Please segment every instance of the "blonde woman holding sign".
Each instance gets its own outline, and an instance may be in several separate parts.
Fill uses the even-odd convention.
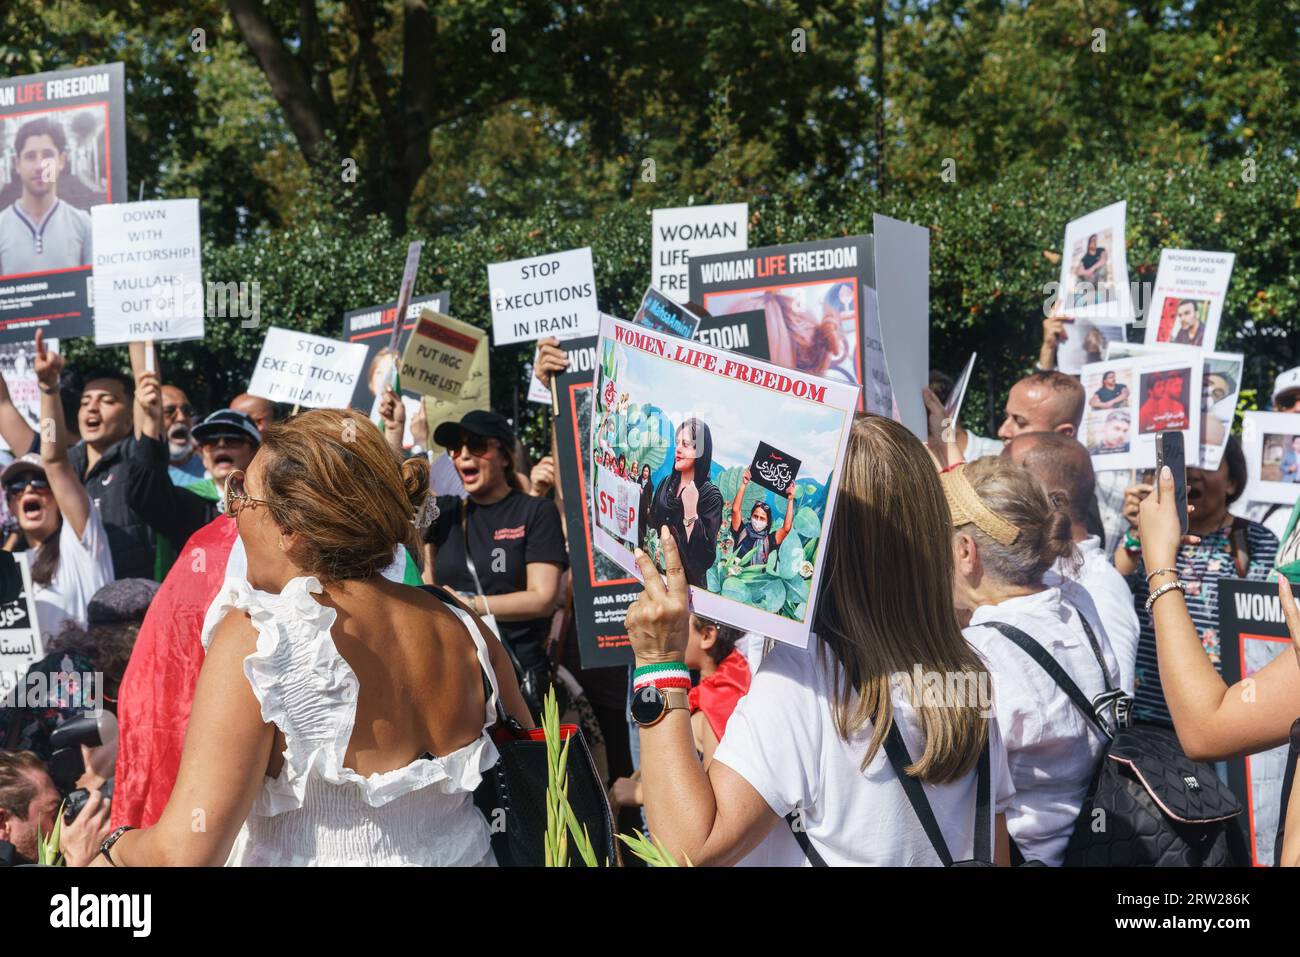
[[[925,449],[903,426],[879,416],[858,415],[850,434],[817,609],[817,630],[805,650],[779,642],[764,660],[746,696],[735,710],[706,772],[696,752],[683,686],[690,686],[684,657],[689,633],[689,593],[681,555],[671,534],[662,533],[667,584],[643,552],[636,553],[646,589],[628,612],[626,624],[636,658],[633,715],[640,725],[642,787],[650,830],[673,856],[696,864],[873,865],[912,866],[976,859],[1006,863],[1008,844],[999,808],[1011,797],[1011,783],[996,720],[974,696],[928,701],[911,679],[918,672],[962,677],[961,687],[990,689],[985,665],[964,641],[953,609],[951,523],[937,476]]]

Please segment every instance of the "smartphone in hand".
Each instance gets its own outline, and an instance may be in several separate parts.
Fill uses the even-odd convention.
[[[1173,476],[1175,500],[1180,522],[1181,534],[1186,535],[1188,531],[1187,499],[1184,436],[1182,431],[1162,431],[1156,435],[1157,464],[1156,493],[1159,501],[1160,489],[1159,478],[1161,467],[1168,466]]]

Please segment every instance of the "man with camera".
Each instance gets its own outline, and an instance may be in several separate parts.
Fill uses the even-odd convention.
[[[51,835],[57,814],[63,809],[64,819],[59,839],[59,849],[67,866],[85,866],[98,854],[101,843],[109,834],[109,803],[97,789],[90,789],[79,811],[65,803],[44,765],[34,753],[20,751],[0,751],[0,867],[37,863],[39,839]]]

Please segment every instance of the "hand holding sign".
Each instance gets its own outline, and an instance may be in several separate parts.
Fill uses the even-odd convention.
[[[783,496],[793,487],[802,461],[794,458],[765,442],[760,442],[755,453],[750,467],[746,471],[752,480],[762,487]]]
[[[689,633],[690,596],[683,565],[674,539],[665,525],[660,531],[667,585],[663,581],[649,556],[639,548],[635,550],[635,559],[644,583],[644,591],[628,610],[625,625],[638,665],[667,662],[680,662],[684,660]]]

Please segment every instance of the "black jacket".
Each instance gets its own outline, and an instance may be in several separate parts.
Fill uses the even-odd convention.
[[[169,473],[169,454],[166,445],[160,440],[143,436],[133,444],[132,454],[133,466],[129,473],[129,498],[134,508],[155,533],[168,539],[174,551],[182,548],[192,534],[215,519],[221,513],[217,504],[174,484]]]
[[[138,467],[135,462],[136,440],[132,435],[114,443],[87,473],[87,449],[84,441],[69,449],[69,460],[82,479],[93,505],[97,508],[107,533],[116,579],[135,577],[153,579],[155,570],[155,546],[154,537],[143,515],[133,504],[130,493],[132,471]]]

